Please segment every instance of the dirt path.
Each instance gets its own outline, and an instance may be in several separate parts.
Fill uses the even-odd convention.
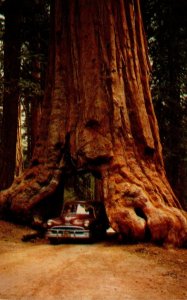
[[[0,299],[13,300],[59,300],[63,299],[70,300],[152,300],[187,300],[187,250],[182,250],[164,249],[151,245],[142,244],[134,245],[121,245],[111,240],[95,244],[64,244],[55,246],[49,245],[47,241],[43,240],[39,240],[34,242],[22,243],[21,238],[27,229],[0,221]]]

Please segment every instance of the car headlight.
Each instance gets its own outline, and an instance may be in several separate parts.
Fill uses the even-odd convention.
[[[47,223],[48,226],[52,226],[53,225],[53,221],[52,220],[48,220]]]
[[[83,222],[83,221],[79,219],[75,219],[74,221],[73,219],[73,225],[77,225],[82,226]]]
[[[89,227],[90,223],[90,221],[89,220],[85,220],[84,223],[84,225],[85,227]]]

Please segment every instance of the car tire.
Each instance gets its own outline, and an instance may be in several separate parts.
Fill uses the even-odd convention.
[[[54,238],[50,238],[49,240],[50,244],[55,245],[61,244],[60,243],[60,241],[59,240]]]

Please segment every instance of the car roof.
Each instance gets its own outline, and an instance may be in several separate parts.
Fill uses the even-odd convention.
[[[95,205],[99,204],[99,205],[103,203],[104,202],[99,201],[95,201],[89,200],[90,201],[76,200],[70,200],[72,201],[68,201],[64,203],[64,205],[69,204],[87,204],[92,205],[95,204],[93,205],[97,204]]]

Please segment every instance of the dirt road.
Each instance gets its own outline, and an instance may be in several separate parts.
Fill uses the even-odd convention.
[[[164,249],[151,245],[144,244],[130,245],[120,244],[111,239],[95,244],[72,244],[50,245],[46,240],[40,240],[25,243],[21,241],[21,237],[28,229],[0,221],[0,299],[13,300],[60,300],[64,299],[69,300],[146,300],[150,299],[159,300],[187,300],[187,250],[182,250]]]

